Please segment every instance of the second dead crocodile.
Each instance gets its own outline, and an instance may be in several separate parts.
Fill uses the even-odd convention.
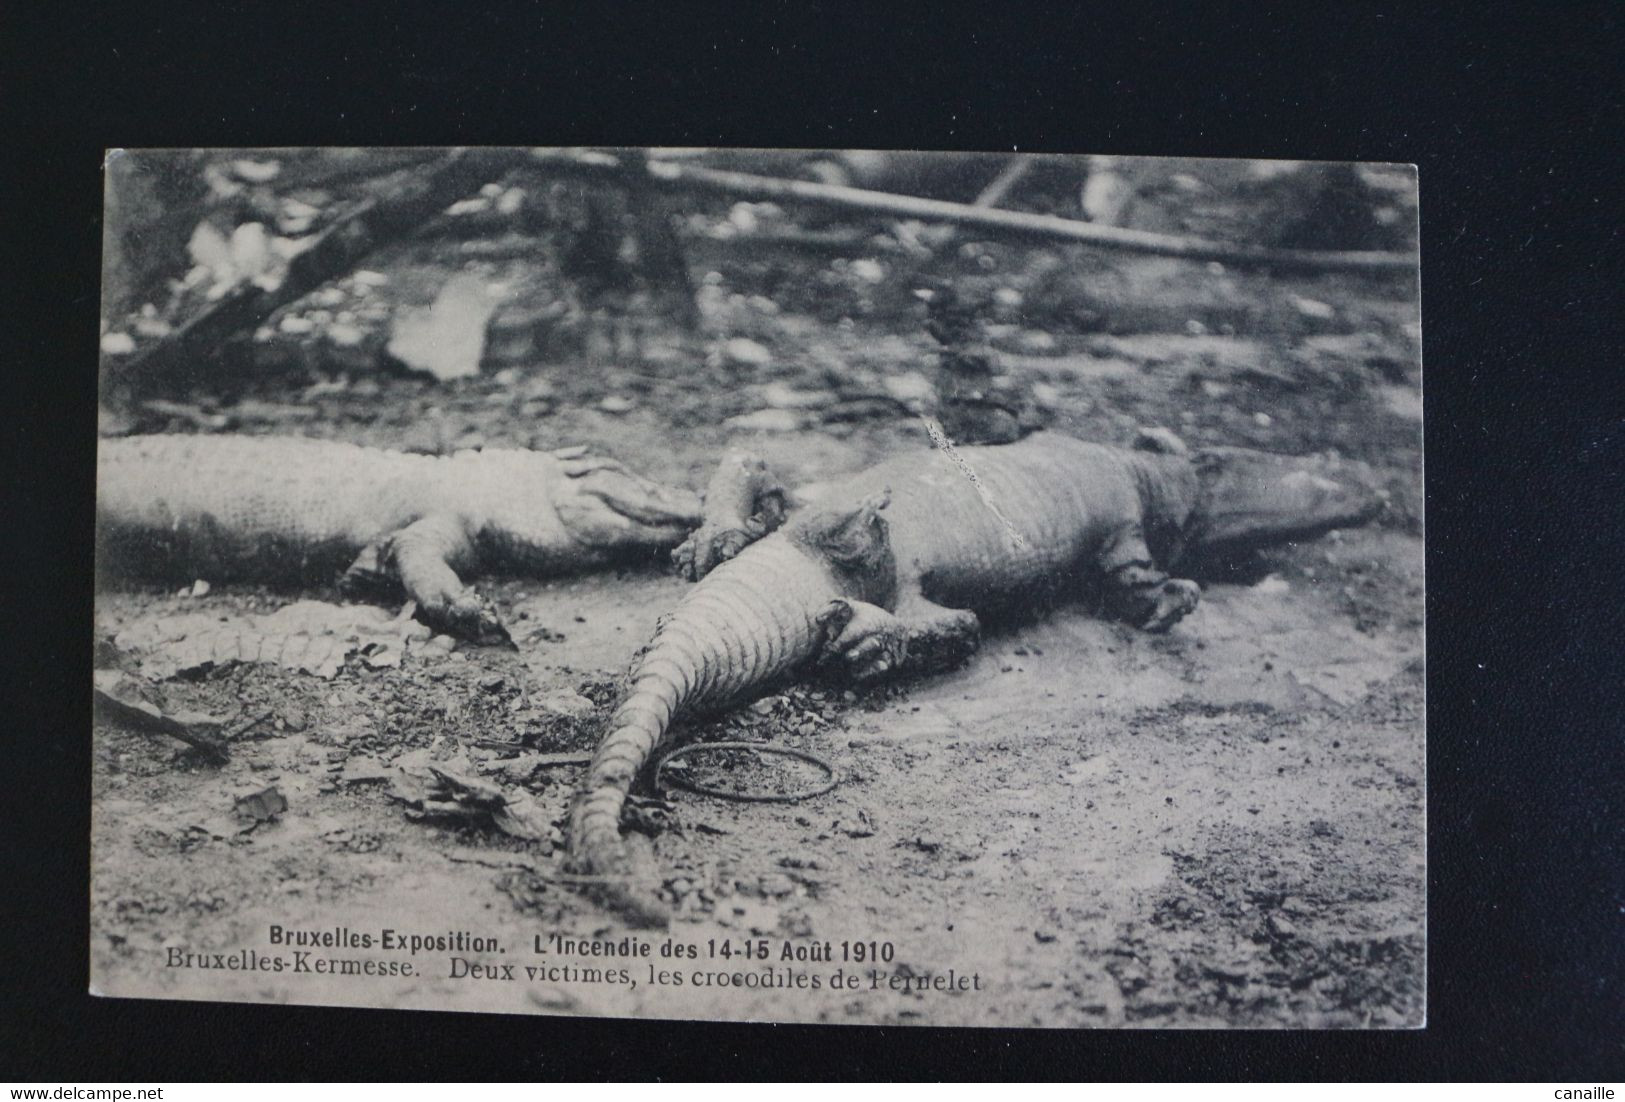
[[[289,437],[149,435],[101,441],[97,494],[98,567],[103,573],[186,580],[277,582],[331,578],[343,570],[350,589],[398,588],[418,604],[419,617],[440,630],[487,643],[508,640],[493,607],[458,577],[470,571],[551,576],[673,547],[699,525],[701,498],[691,491],[660,485],[580,448],[553,452],[496,449],[431,456]]]
[[[1148,630],[1165,630],[1197,606],[1199,586],[1164,571],[1192,557],[1311,537],[1373,519],[1383,500],[1354,472],[1327,461],[1274,456],[1235,447],[1190,453],[1170,433],[1151,431],[1130,451],[1043,432],[1011,445],[910,453],[853,475],[780,530],[751,544],[777,517],[778,495],[754,460],[718,472],[728,491],[708,494],[708,521],[678,552],[679,562],[703,579],[661,622],[632,671],[629,691],[614,713],[571,809],[570,860],[603,900],[636,924],[663,925],[668,917],[651,884],[640,883],[619,832],[628,791],[679,718],[743,702],[822,659],[843,665],[859,681],[904,669],[933,670],[957,665],[976,647],[983,617],[1028,607],[1038,598],[1098,592],[1107,612]],[[764,521],[746,489],[768,504]]]

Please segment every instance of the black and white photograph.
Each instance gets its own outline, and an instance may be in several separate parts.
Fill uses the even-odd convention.
[[[1404,164],[985,152],[550,147],[118,149],[107,152],[97,465],[90,990],[99,996],[704,1021],[1053,1028],[1420,1029],[1428,1019],[1422,374],[1417,171]]]

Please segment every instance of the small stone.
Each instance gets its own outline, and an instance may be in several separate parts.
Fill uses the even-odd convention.
[[[728,217],[728,221],[731,227],[738,232],[747,234],[756,231],[759,221],[750,203],[738,202],[731,208]]]
[[[343,347],[354,347],[362,343],[365,337],[365,332],[355,325],[343,322],[336,322],[327,329],[327,337],[333,344]]]
[[[142,317],[135,322],[135,329],[141,336],[152,339],[160,338],[168,335],[171,331],[172,327],[169,322],[161,318]]]
[[[1261,427],[1268,427],[1273,424],[1273,419],[1269,414],[1262,412],[1256,412],[1253,416],[1253,421]]]
[[[1271,915],[1268,921],[1269,928],[1281,939],[1290,939],[1296,937],[1298,932],[1295,926],[1281,915]]]
[[[1303,316],[1318,320],[1328,320],[1334,317],[1336,312],[1334,308],[1326,303],[1300,296],[1292,296],[1290,301],[1294,308]]]
[[[635,403],[626,397],[617,395],[605,396],[599,403],[598,407],[602,412],[618,415],[626,414],[635,408]]]
[[[128,333],[120,332],[111,332],[104,335],[101,339],[100,347],[102,352],[109,355],[127,355],[134,352],[136,347],[134,340]]]
[[[898,375],[888,375],[882,381],[883,387],[892,398],[903,403],[922,401],[930,398],[936,392],[933,383],[921,372],[906,372]]]
[[[574,720],[585,719],[594,713],[595,707],[591,700],[571,690],[559,690],[544,695],[535,702],[540,710]]]
[[[299,315],[290,314],[283,317],[279,324],[279,328],[282,332],[292,335],[303,335],[311,333],[315,327],[314,323],[309,319]]]
[[[210,583],[205,580],[200,579],[195,580],[189,591],[189,597],[198,598],[205,596],[209,593],[211,588]]]
[[[498,692],[505,686],[505,680],[502,675],[498,674],[485,675],[480,679],[479,684],[481,689],[488,692]]]
[[[281,167],[280,162],[272,160],[266,161],[259,161],[248,159],[240,159],[232,161],[232,171],[241,179],[251,183],[266,183],[278,177]]]
[[[274,785],[240,796],[234,800],[234,810],[240,819],[246,822],[266,822],[275,819],[288,809],[289,805],[287,800]]]
[[[750,707],[757,715],[768,716],[772,714],[775,709],[785,702],[785,696],[768,696],[754,702]]]
[[[858,278],[868,283],[875,284],[882,282],[886,276],[886,271],[883,265],[877,261],[870,258],[862,258],[852,261],[848,270]]]
[[[364,269],[359,269],[351,274],[351,280],[358,285],[373,287],[389,283],[389,276],[376,271]]]
[[[735,366],[757,368],[767,366],[772,360],[772,353],[763,345],[749,338],[735,337],[725,342],[722,349],[724,360]]]

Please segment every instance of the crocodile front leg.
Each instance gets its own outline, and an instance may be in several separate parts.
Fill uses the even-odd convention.
[[[701,524],[671,555],[680,575],[691,581],[698,581],[718,565],[738,555],[745,547],[775,530],[782,524],[786,513],[786,491],[760,458],[745,452],[735,452],[724,458],[710,480],[705,494]]]
[[[973,611],[949,609],[916,595],[903,600],[897,614],[863,601],[841,598],[831,602],[818,619],[825,637],[824,662],[841,664],[855,681],[864,682],[894,671],[939,672],[959,666],[975,650],[979,641],[980,623]]]
[[[463,518],[450,514],[433,514],[420,519],[388,537],[378,547],[377,561],[382,573],[397,577],[408,598],[416,601],[423,621],[438,630],[485,645],[512,645],[512,640],[490,601],[462,583],[452,564],[471,562],[475,545]],[[363,568],[368,555],[365,551],[351,572]]]
[[[1198,606],[1201,588],[1194,581],[1172,578],[1156,567],[1138,524],[1124,526],[1108,543],[1100,558],[1099,565],[1105,577],[1105,605],[1111,615],[1150,632],[1164,632]]]

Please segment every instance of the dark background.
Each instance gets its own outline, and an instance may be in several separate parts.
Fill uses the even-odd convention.
[[[1354,4],[1318,9],[1144,7],[1131,17],[1007,5],[961,16],[938,6],[878,17],[855,5],[761,3],[705,18],[633,8],[440,5],[304,12],[292,5],[150,11],[58,5],[5,12],[4,319],[7,612],[6,852],[21,866],[1,886],[8,969],[0,999],[0,1067],[7,1078],[86,1082],[229,1078],[900,1077],[1619,1079],[1625,1061],[1625,847],[1621,843],[1618,553],[1625,512],[1625,423],[1618,364],[1620,15],[1605,5],[1508,6],[1470,17]],[[92,1000],[86,988],[91,533],[102,150],[105,146],[458,143],[903,147],[1410,161],[1420,164],[1429,547],[1430,1027],[1412,1034],[1186,1034],[896,1030],[561,1020]]]

